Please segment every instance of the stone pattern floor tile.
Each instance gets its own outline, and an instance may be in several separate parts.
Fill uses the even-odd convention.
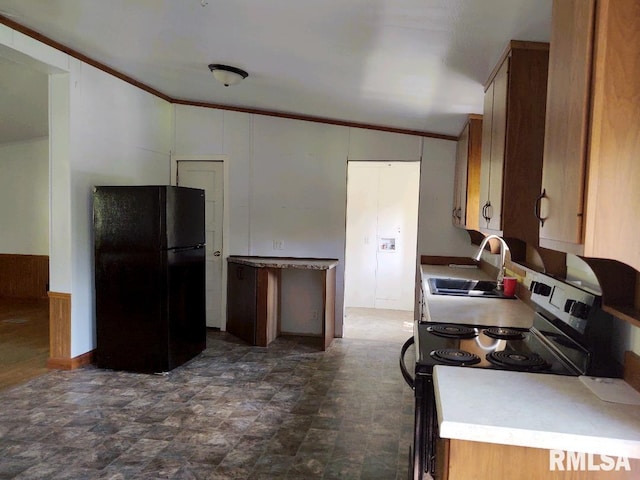
[[[407,462],[413,419],[413,398],[397,367],[401,341],[375,338],[370,332],[357,338],[336,339],[326,352],[319,352],[303,337],[279,337],[268,348],[250,347],[225,332],[209,331],[206,350],[190,362],[164,375],[149,375],[105,370],[89,367],[71,371],[53,371],[14,388],[0,392],[0,479],[83,479],[248,479],[293,479],[387,480],[407,478]],[[382,320],[387,330],[390,322],[401,322],[387,312]],[[376,329],[376,318],[370,311],[371,321],[360,328]],[[397,336],[404,339],[411,334],[400,331]]]

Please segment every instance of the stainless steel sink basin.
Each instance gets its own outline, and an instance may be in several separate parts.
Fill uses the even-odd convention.
[[[429,290],[432,295],[467,296],[490,298],[514,298],[512,297],[506,297],[501,290],[496,290],[497,282],[492,281],[446,278],[440,278],[432,277],[428,279]]]

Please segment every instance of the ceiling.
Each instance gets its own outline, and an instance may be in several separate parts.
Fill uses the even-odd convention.
[[[51,0],[0,0],[0,14],[126,75],[174,99],[272,111],[454,136],[458,136],[468,113],[483,113],[483,86],[509,40],[549,41],[551,0]],[[222,63],[245,69],[250,76],[237,86],[225,87],[215,81],[206,66],[211,63]],[[4,81],[9,63],[1,62],[0,82]],[[0,103],[3,95],[20,95],[13,89],[1,89]]]

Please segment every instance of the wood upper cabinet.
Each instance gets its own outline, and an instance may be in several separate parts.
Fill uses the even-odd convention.
[[[548,92],[546,114],[546,127],[541,194],[535,207],[541,220],[540,225],[540,246],[576,254],[583,254],[583,221],[586,155],[588,131],[592,60],[594,32],[595,0],[561,0],[553,3],[551,44],[550,48]]]
[[[457,144],[452,219],[454,225],[465,229],[478,230],[479,226],[479,220],[478,216],[479,208],[480,163],[481,159],[482,127],[482,115],[471,114],[459,137]]]
[[[489,80],[485,93],[483,122],[480,194],[479,211],[481,232],[519,239],[533,245],[538,245],[538,225],[532,206],[540,191],[544,137],[544,128],[548,65],[548,43],[511,41]]]
[[[545,219],[540,238],[540,245],[590,257],[614,259],[640,270],[640,249],[637,245],[640,231],[640,80],[640,2],[632,0],[557,0],[554,2],[551,47],[552,63],[549,85],[549,112],[544,165],[544,196],[539,203],[540,216]],[[556,177],[564,178],[558,186],[551,179]]]

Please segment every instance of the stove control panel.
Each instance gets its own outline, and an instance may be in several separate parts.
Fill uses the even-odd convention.
[[[549,315],[555,317],[579,332],[584,333],[589,313],[597,298],[597,296],[576,286],[542,274],[537,274],[530,284],[531,300]]]

